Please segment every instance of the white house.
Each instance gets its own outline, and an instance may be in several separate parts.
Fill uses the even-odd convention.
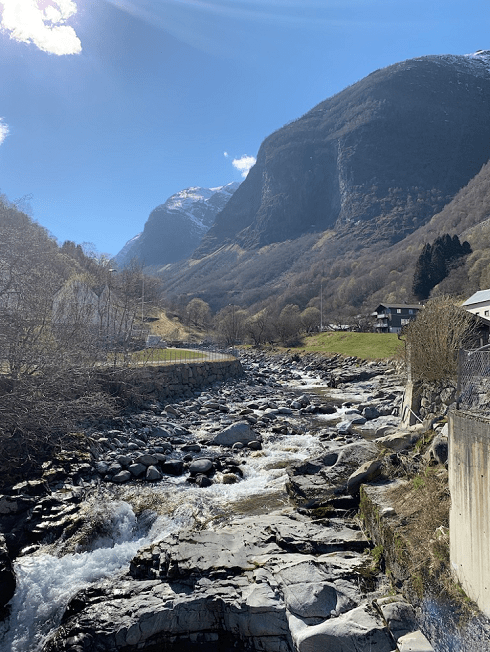
[[[490,289],[486,289],[477,292],[464,302],[462,305],[466,310],[476,315],[490,320]]]

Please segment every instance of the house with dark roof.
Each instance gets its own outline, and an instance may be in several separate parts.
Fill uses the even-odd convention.
[[[403,326],[407,324],[416,317],[418,312],[423,306],[420,304],[401,304],[381,303],[371,315],[376,318],[374,325],[375,332],[395,333],[399,333]]]

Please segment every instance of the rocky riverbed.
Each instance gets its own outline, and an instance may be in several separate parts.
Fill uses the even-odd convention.
[[[45,465],[43,477],[5,489],[0,498],[0,594],[5,617],[0,645],[1,652],[68,652],[154,650],[258,650],[283,652],[368,651],[416,650],[412,632],[417,629],[413,608],[398,596],[386,598],[389,586],[356,517],[360,484],[383,475],[387,463],[395,468],[405,465],[405,450],[417,437],[416,430],[401,430],[398,414],[404,382],[394,366],[348,358],[273,356],[251,352],[242,356],[245,377],[166,404],[150,404],[146,409],[94,427],[82,434],[78,453],[62,453]],[[381,464],[380,449],[393,451]]]

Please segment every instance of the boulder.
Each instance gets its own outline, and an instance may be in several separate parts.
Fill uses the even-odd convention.
[[[129,470],[122,470],[117,473],[111,479],[113,483],[122,484],[127,482],[132,479],[133,476]]]
[[[384,618],[395,641],[404,636],[417,630],[417,624],[416,615],[413,607],[401,596],[390,596],[376,601],[379,608]]]
[[[249,444],[249,442],[259,439],[258,435],[251,428],[248,422],[244,421],[240,421],[229,426],[216,435],[210,442],[210,444],[231,447],[236,443],[240,443],[245,446]]]
[[[397,643],[399,652],[435,652],[433,647],[421,631],[418,630],[405,635],[398,639]]]
[[[291,614],[288,618],[293,641],[298,652],[344,652],[351,650],[358,652],[370,652],[374,649],[378,652],[393,652],[393,641],[380,616],[367,606],[360,606],[336,617],[328,619],[316,625],[307,625],[303,620]]]
[[[141,464],[147,467],[153,466],[157,465],[159,460],[153,455],[148,454],[144,454],[139,456],[135,459],[135,463],[140,464]]]
[[[205,474],[209,474],[214,470],[214,466],[212,460],[205,458],[195,459],[189,466],[189,471],[191,475]]]
[[[359,491],[361,484],[370,482],[381,475],[382,460],[372,460],[366,462],[353,473],[349,477],[347,481],[347,490],[349,494],[356,495]]]
[[[162,475],[158,469],[155,467],[157,466],[149,465],[146,471],[146,476],[145,476],[147,481],[157,481],[162,479]]]

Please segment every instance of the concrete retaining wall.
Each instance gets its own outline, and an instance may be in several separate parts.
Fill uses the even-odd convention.
[[[101,372],[104,384],[110,388],[111,393],[116,394],[134,404],[141,404],[146,402],[171,400],[177,398],[193,396],[195,391],[199,391],[215,383],[243,376],[244,372],[240,360],[235,359],[231,360],[211,361],[208,362],[162,365],[152,365],[113,372]]]
[[[490,618],[490,474],[489,470],[490,452],[490,419],[481,417],[472,413],[454,410],[449,413],[449,487],[451,495],[450,526],[450,560],[456,575],[467,595],[476,602],[483,613]]]

